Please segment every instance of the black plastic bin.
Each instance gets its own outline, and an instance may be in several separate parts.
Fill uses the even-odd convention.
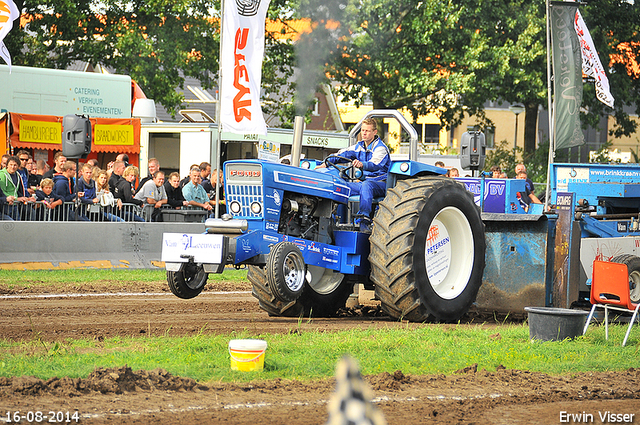
[[[201,223],[205,221],[209,214],[209,212],[204,210],[167,210],[161,210],[162,218],[162,222],[199,222]]]
[[[524,307],[528,314],[528,318],[530,334],[530,339],[546,341],[560,341],[568,338],[572,339],[578,336],[582,335],[588,313],[587,311],[550,307]]]

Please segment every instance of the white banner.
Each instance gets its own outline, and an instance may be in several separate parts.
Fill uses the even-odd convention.
[[[223,260],[223,235],[200,234],[163,233],[161,261],[175,263],[188,262],[191,256],[194,262],[198,263],[217,264],[221,264]]]
[[[260,105],[261,75],[262,62],[264,53],[265,19],[270,0],[225,0],[225,5],[223,13],[223,35],[221,57],[221,67],[222,77],[220,102],[221,114],[221,123],[224,131],[242,134],[267,134],[266,125]]]
[[[582,65],[583,73],[594,78],[596,86],[596,95],[598,99],[606,105],[612,108],[614,107],[614,99],[610,91],[609,82],[596,50],[592,39],[584,21],[578,10],[575,17],[575,27],[580,43],[582,55]]]
[[[9,71],[11,72],[11,56],[3,41],[5,37],[13,27],[13,21],[19,18],[19,11],[12,0],[0,0],[0,57],[2,57],[9,67]]]

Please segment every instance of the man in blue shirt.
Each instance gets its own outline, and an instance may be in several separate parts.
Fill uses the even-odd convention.
[[[212,206],[207,193],[201,184],[201,172],[199,166],[193,166],[190,171],[190,181],[183,187],[182,192],[185,199],[191,205],[201,207],[206,210],[211,211],[213,207]]]
[[[345,162],[341,157],[352,161],[353,167],[363,170],[363,176],[361,181],[350,181],[345,183],[351,188],[351,195],[360,195],[359,211],[361,230],[369,231],[371,220],[373,198],[385,196],[386,190],[386,178],[391,161],[389,151],[384,142],[378,137],[376,121],[372,118],[368,118],[363,121],[360,134],[362,138],[358,143],[340,151],[334,156],[327,158],[327,161],[334,163]]]

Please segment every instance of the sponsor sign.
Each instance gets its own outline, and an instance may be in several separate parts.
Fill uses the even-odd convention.
[[[425,262],[427,270],[428,279],[432,285],[439,285],[446,277],[449,271],[451,264],[451,243],[449,235],[445,226],[437,219],[431,223],[427,237],[425,251]]]
[[[188,262],[191,256],[196,263],[221,264],[223,259],[223,235],[197,234],[169,233],[164,233],[163,236],[161,261],[177,263],[178,262]]]

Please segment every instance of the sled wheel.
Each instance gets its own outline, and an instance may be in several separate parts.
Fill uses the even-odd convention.
[[[208,279],[208,273],[204,272],[204,268],[193,263],[184,263],[181,267],[180,271],[175,272],[167,271],[167,279],[171,292],[178,297],[184,299],[190,299],[195,297],[201,293]]]
[[[375,285],[375,291],[384,311],[394,318],[402,318],[419,322],[428,320],[455,321],[465,314],[475,300],[482,281],[485,253],[484,225],[472,194],[461,184],[452,179],[440,177],[420,177],[399,181],[395,187],[389,190],[374,219],[373,233],[370,238],[371,250],[369,258],[371,265],[371,279]]]
[[[640,257],[628,254],[624,254],[615,257],[611,259],[611,262],[624,264],[627,265],[629,277],[630,291],[630,297],[632,302],[636,303],[640,302]]]
[[[344,307],[347,300],[353,289],[353,284],[344,279],[344,275],[319,267],[308,266],[307,281],[300,296],[296,301],[284,302],[278,299],[269,288],[267,281],[266,267],[249,266],[247,276],[252,285],[252,295],[258,299],[260,307],[271,316],[294,317],[306,316],[311,317],[329,317],[334,315],[340,308]]]
[[[305,282],[306,270],[304,259],[298,247],[294,244],[290,242],[280,242],[273,246],[266,260],[267,279],[269,286],[276,298],[284,302],[288,302],[296,300],[301,294]]]

